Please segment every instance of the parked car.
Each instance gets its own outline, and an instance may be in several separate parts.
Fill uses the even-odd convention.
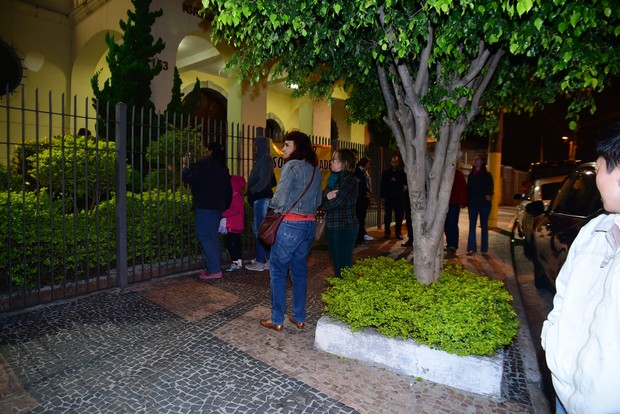
[[[516,215],[513,226],[512,233],[513,241],[520,240],[523,242],[524,250],[525,255],[529,257],[531,252],[530,241],[532,237],[532,230],[533,218],[525,210],[525,206],[531,202],[539,200],[543,202],[545,209],[558,191],[565,175],[558,176],[536,179],[531,185],[528,193],[515,194],[514,198],[521,201],[517,206],[516,211]]]
[[[564,160],[560,161],[548,161],[532,163],[529,168],[529,181],[532,182],[537,179],[555,176],[566,176],[583,163],[582,161],[568,160]]]
[[[531,248],[530,258],[534,264],[535,282],[537,287],[541,287],[547,284],[555,289],[555,280],[566,259],[569,248],[580,230],[584,225],[603,211],[602,201],[596,185],[595,162],[582,164],[564,179],[559,190],[545,211],[543,200],[534,201],[526,205],[526,213],[532,216],[532,236],[529,241]]]

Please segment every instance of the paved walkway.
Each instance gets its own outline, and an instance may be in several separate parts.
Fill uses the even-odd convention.
[[[466,216],[461,216],[461,252],[456,260],[469,269],[504,281],[515,298],[515,306],[522,322],[519,336],[509,350],[504,369],[502,400],[493,400],[427,381],[401,375],[317,351],[313,348],[314,330],[322,309],[321,296],[331,270],[325,249],[314,249],[310,258],[307,328],[301,331],[287,322],[283,333],[260,328],[258,320],[270,314],[269,273],[238,272],[213,282],[200,281],[195,273],[135,285],[123,291],[115,290],[95,294],[65,303],[50,305],[15,314],[0,316],[0,413],[436,413],[547,413],[548,409],[537,388],[540,378],[510,260],[509,239],[506,235],[515,209],[501,208],[498,230],[490,233],[490,255],[465,256]],[[401,247],[401,241],[378,239],[355,248],[355,258],[384,254],[394,257],[408,257],[412,250]],[[379,238],[382,232],[370,231]]]

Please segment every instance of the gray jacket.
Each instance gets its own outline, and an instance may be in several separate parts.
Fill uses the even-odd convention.
[[[315,171],[314,179],[308,190],[291,211],[291,213],[302,214],[315,214],[317,208],[321,203],[322,191],[321,187],[322,177],[318,167],[314,167],[305,161],[301,160],[290,160],[284,164],[277,187],[276,191],[268,206],[278,212],[284,212],[296,201],[303,191],[312,177],[313,168]]]

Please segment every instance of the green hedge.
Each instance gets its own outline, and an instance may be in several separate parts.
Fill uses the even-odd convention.
[[[9,274],[13,285],[33,287],[39,283],[44,285],[62,281],[67,273],[71,279],[84,277],[87,270],[92,274],[98,270],[116,266],[116,200],[102,201],[94,209],[73,214],[64,214],[60,200],[50,201],[49,192],[12,193],[0,192],[0,221],[4,223],[7,230],[0,233],[0,245],[5,246],[0,251],[0,273],[4,276],[0,288],[4,291],[8,286]],[[194,218],[190,208],[192,196],[185,191],[164,191],[155,190],[139,194],[127,193],[128,250],[129,260],[155,262],[195,254]]]
[[[352,268],[343,270],[343,278],[329,278],[330,287],[323,296],[325,311],[331,318],[347,323],[354,332],[369,327],[376,328],[380,333],[392,337],[399,336],[404,339],[413,339],[419,343],[459,355],[491,355],[510,344],[518,331],[518,323],[515,312],[511,304],[512,297],[505,289],[502,282],[490,280],[467,271],[456,265],[447,264],[438,281],[427,286],[415,281],[412,265],[403,260],[397,261],[384,257],[361,259]]]

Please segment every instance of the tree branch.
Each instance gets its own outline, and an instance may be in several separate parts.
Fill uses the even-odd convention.
[[[490,54],[491,54],[489,50],[487,50],[484,43],[482,40],[479,43],[479,53],[476,59],[473,60],[467,73],[465,77],[458,81],[452,84],[453,90],[457,88],[462,87],[469,84],[477,77],[485,65]]]
[[[505,53],[503,49],[500,49],[494,53],[489,60],[487,65],[487,69],[484,77],[480,83],[477,87],[473,98],[471,103],[470,110],[469,114],[467,114],[467,123],[471,122],[478,113],[479,112],[480,102],[483,94],[491,80],[504,54]]]
[[[415,87],[415,91],[418,96],[422,96],[425,95],[428,88],[428,81],[429,77],[428,68],[428,64],[433,45],[434,33],[432,26],[429,23],[427,43],[420,57],[420,62],[416,79]]]

